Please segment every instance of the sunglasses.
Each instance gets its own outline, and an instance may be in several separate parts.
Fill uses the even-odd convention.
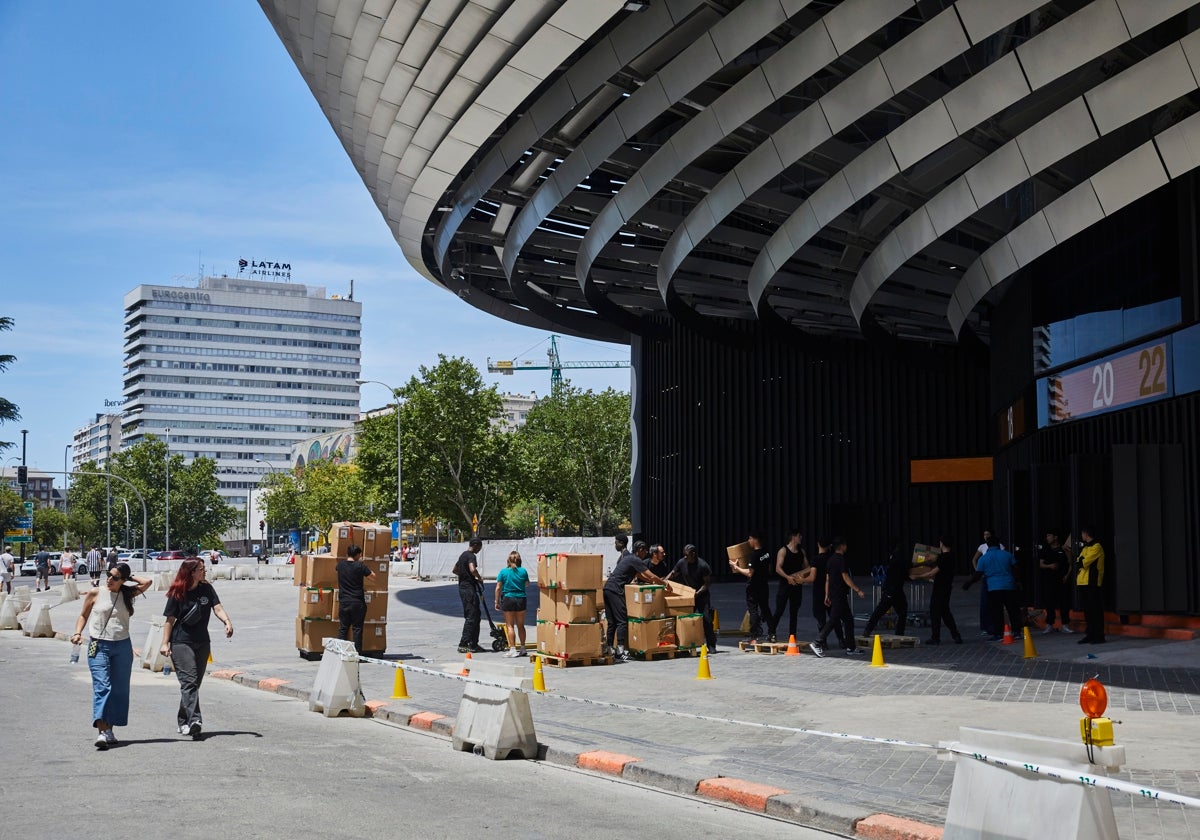
[[[107,576],[109,580],[123,580],[120,574],[109,574]]]

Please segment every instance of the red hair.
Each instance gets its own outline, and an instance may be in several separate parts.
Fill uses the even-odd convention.
[[[198,567],[203,567],[203,560],[195,557],[183,560],[175,578],[166,593],[168,599],[183,601],[192,583],[193,574]]]

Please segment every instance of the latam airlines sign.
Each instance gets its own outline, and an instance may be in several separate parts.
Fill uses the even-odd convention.
[[[291,264],[272,261],[262,261],[238,259],[238,273],[240,277],[244,271],[250,277],[256,277],[291,280]]]

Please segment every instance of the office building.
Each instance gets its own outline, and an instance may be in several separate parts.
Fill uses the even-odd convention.
[[[92,422],[74,430],[71,457],[71,470],[78,470],[86,463],[92,461],[100,470],[106,466],[108,458],[120,450],[121,442],[122,415],[114,413],[108,414],[97,414]]]

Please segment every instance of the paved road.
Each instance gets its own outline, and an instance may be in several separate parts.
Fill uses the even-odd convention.
[[[5,836],[27,840],[72,837],[271,838],[284,837],[363,838],[389,836],[429,838],[514,837],[798,838],[812,840],[830,835],[773,819],[584,772],[537,762],[497,762],[452,750],[446,739],[366,719],[330,719],[308,711],[306,704],[214,679],[201,690],[208,732],[200,743],[174,735],[170,727],[179,692],[175,678],[135,671],[130,726],[118,729],[120,744],[106,752],[95,751],[89,729],[90,681],[85,665],[68,665],[65,646],[36,640],[0,633],[0,702],[7,711],[0,729],[8,769],[0,782]]]
[[[695,681],[696,659],[546,671],[552,693],[637,705],[656,711],[637,713],[572,703],[553,697],[534,697],[533,711],[540,742],[561,751],[612,750],[641,757],[647,765],[697,777],[725,775],[776,786],[813,802],[836,803],[868,813],[882,811],[939,825],[944,819],[953,768],[933,751],[860,743],[662,715],[664,710],[930,743],[956,738],[958,725],[981,725],[1074,740],[1078,732],[1078,690],[1084,680],[1098,673],[1109,689],[1111,716],[1121,721],[1116,738],[1127,747],[1128,765],[1121,778],[1200,797],[1194,746],[1200,739],[1200,642],[1115,641],[1103,647],[1078,646],[1073,636],[1037,636],[1041,658],[1023,661],[1021,645],[1006,647],[968,637],[968,644],[887,651],[887,669],[871,669],[863,659],[765,656],[727,652],[712,659],[714,682]],[[298,659],[294,645],[296,590],[284,581],[220,581],[216,584],[239,631],[233,642],[215,646],[216,667],[283,679],[306,691],[318,666]],[[455,586],[394,578],[388,627],[390,656],[456,672],[463,659],[454,650],[461,621]],[[1194,811],[1113,796],[1123,837],[1200,837],[1200,819]],[[412,700],[389,705],[399,711],[455,714],[462,687],[453,681],[413,673],[407,681]],[[393,670],[380,666],[363,666],[363,687],[369,699],[385,699],[391,695]],[[741,586],[718,586],[717,603],[723,616],[741,616]],[[149,615],[158,611],[162,593],[153,593],[135,618],[135,644],[143,644]],[[954,603],[962,625],[973,626],[973,592]],[[54,608],[56,628],[68,629],[74,606]],[[39,643],[54,656],[65,658],[65,646],[48,640]],[[811,618],[805,618],[801,634],[812,633]]]

